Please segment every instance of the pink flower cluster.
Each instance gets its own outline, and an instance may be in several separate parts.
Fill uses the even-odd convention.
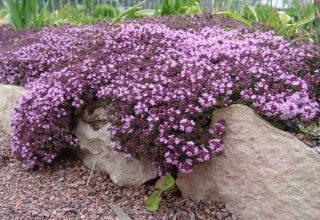
[[[61,69],[82,59],[87,53],[91,53],[97,46],[102,39],[101,39],[104,32],[104,27],[87,26],[82,28],[66,27],[63,29],[55,29],[45,28],[35,34],[31,37],[32,43],[17,50],[10,50],[6,53],[2,53],[0,57],[0,81],[6,83],[24,85],[38,78],[43,73]],[[8,41],[6,44],[15,44]],[[20,41],[24,40],[22,35]]]
[[[82,27],[68,29],[68,35],[61,42],[74,42],[73,37],[85,32],[90,40],[76,43],[64,43],[70,46],[63,58],[55,57],[53,64],[57,67],[48,68],[42,73],[32,73],[27,77],[21,76],[14,65],[24,65],[27,59],[31,69],[35,69],[51,58],[37,54],[45,54],[49,46],[41,41],[14,52],[12,56],[11,64],[5,63],[6,69],[0,72],[2,81],[13,83],[22,82],[33,82],[27,85],[29,90],[20,101],[12,120],[13,135],[12,140],[12,151],[24,161],[25,166],[30,168],[44,161],[50,164],[62,148],[77,145],[77,140],[72,131],[75,125],[76,116],[87,106],[97,102],[101,103],[109,114],[112,125],[110,132],[117,143],[116,150],[124,153],[129,157],[147,157],[162,171],[176,168],[179,172],[186,173],[191,172],[195,164],[204,162],[210,159],[212,154],[223,152],[224,122],[211,123],[212,112],[216,109],[237,102],[249,104],[259,113],[280,120],[289,120],[295,118],[303,120],[311,120],[319,115],[319,98],[316,91],[319,87],[320,72],[319,52],[312,46],[302,43],[297,46],[275,37],[273,32],[254,31],[243,28],[228,30],[216,25],[209,25],[196,29],[172,28],[165,24],[150,21],[137,23],[133,22],[125,23],[111,29],[95,30]],[[52,38],[60,42],[60,35]],[[23,54],[23,58],[19,59],[19,54]],[[34,51],[29,54],[24,51]]]

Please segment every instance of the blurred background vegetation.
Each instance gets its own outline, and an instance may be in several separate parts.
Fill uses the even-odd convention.
[[[271,5],[274,7],[282,9],[290,7],[296,5],[306,4],[309,0],[246,0],[232,0],[234,1],[226,0],[202,0],[200,3],[201,8],[205,10],[210,10],[213,4],[218,8],[222,9],[231,2],[233,9],[240,8],[242,4],[259,5]],[[66,5],[91,5],[92,8],[96,5],[106,4],[117,5],[124,8],[128,8],[137,4],[141,1],[138,0],[49,0],[49,10],[53,11],[63,7]],[[150,0],[145,3],[145,8],[153,9],[158,8],[161,4],[163,0]],[[38,0],[40,5],[45,5],[48,0]],[[3,7],[5,0],[0,0],[0,7]]]
[[[136,0],[0,0],[0,24],[9,22],[14,29],[18,30],[31,28],[36,29],[41,28],[44,24],[56,26],[56,25],[69,24],[78,25],[95,23],[105,19],[116,23],[126,19],[133,19],[148,16],[163,16],[175,14],[186,14],[193,15],[208,11],[220,16],[229,16],[249,26],[259,22],[268,27],[274,29],[277,34],[285,38],[297,40],[307,40],[313,43],[320,43],[320,0],[146,0],[142,1]]]

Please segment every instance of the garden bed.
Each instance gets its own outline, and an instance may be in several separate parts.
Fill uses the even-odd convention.
[[[6,167],[0,168],[0,195],[1,199],[0,204],[0,219],[6,220],[17,219],[107,219],[114,220],[117,216],[108,204],[113,203],[119,205],[133,219],[200,219],[204,220],[209,219],[216,219],[235,220],[238,218],[229,212],[222,203],[204,202],[195,202],[190,199],[185,199],[181,197],[177,191],[172,191],[164,195],[162,201],[160,210],[155,213],[150,213],[145,209],[144,204],[147,195],[154,191],[154,187],[147,185],[140,188],[121,188],[115,185],[106,175],[94,171],[89,182],[90,170],[85,167],[80,160],[70,155],[60,159],[56,166],[29,172],[22,170],[20,162],[12,157],[10,151],[9,136],[0,131],[0,156],[5,158]]]
[[[302,41],[291,42],[278,36],[274,32],[259,25],[247,26],[223,17],[217,17],[207,13],[193,17],[187,16],[160,17],[125,22],[120,24],[102,23],[77,27],[73,26],[46,27],[38,31],[13,32],[4,26],[0,38],[0,83],[18,85],[26,89],[12,115],[11,124],[12,131],[11,144],[12,153],[30,173],[19,172],[22,179],[27,178],[26,183],[33,184],[32,170],[40,169],[37,175],[51,175],[44,177],[49,185],[58,178],[57,191],[66,193],[78,201],[79,188],[83,199],[89,197],[108,213],[108,200],[113,202],[119,193],[125,197],[116,201],[134,218],[149,216],[157,218],[165,216],[169,205],[174,204],[177,209],[170,218],[181,213],[182,208],[189,216],[193,204],[198,216],[205,214],[203,218],[234,219],[221,205],[183,200],[177,190],[169,191],[164,197],[166,201],[157,214],[148,214],[140,208],[136,215],[131,201],[141,200],[141,208],[145,199],[140,192],[148,194],[154,189],[146,184],[139,192],[130,188],[118,190],[109,180],[94,172],[95,167],[106,171],[114,183],[120,175],[111,175],[117,168],[107,166],[117,163],[123,168],[113,151],[121,154],[123,164],[142,174],[152,163],[153,169],[147,180],[170,173],[175,177],[197,175],[196,168],[227,159],[233,159],[213,174],[223,172],[218,176],[207,176],[216,166],[199,175],[214,184],[219,177],[223,187],[227,181],[235,199],[240,194],[247,198],[266,189],[270,190],[271,197],[280,196],[287,199],[289,194],[297,197],[295,216],[307,216],[300,208],[302,203],[311,210],[310,216],[316,216],[317,212],[311,203],[300,198],[311,197],[309,188],[297,192],[294,187],[304,186],[309,179],[308,188],[314,185],[319,174],[316,170],[320,156],[291,135],[278,131],[260,118],[261,115],[274,125],[293,133],[306,133],[300,139],[312,147],[319,146],[319,104],[320,51],[318,46]],[[292,182],[291,190],[281,184],[268,188],[265,177],[255,181],[255,176],[271,176],[263,171],[274,169],[280,182]],[[61,160],[66,150],[80,150],[85,164],[92,170],[93,176],[72,158]],[[245,173],[249,169],[258,170],[259,175],[254,175],[241,192],[235,190],[230,178],[244,182],[253,172]],[[224,107],[231,117],[213,121],[213,114]],[[256,214],[270,216],[273,204],[264,211],[265,203],[258,203]],[[147,165],[138,170],[129,165],[133,160],[148,161]],[[4,169],[11,173],[10,167],[16,168],[17,161],[6,155],[7,165]],[[230,144],[227,138],[233,138],[232,134],[242,134],[246,131],[245,135]],[[232,157],[232,152],[243,143],[245,152],[241,151]],[[245,205],[237,211],[252,214],[251,209]],[[59,173],[75,172],[76,176],[69,179]],[[252,183],[259,186],[254,194],[247,186]],[[232,123],[240,121],[240,125],[234,126],[241,129],[232,132]],[[142,178],[138,178],[132,185],[141,185]],[[123,174],[130,176],[133,172],[126,169]],[[253,155],[256,159],[252,165],[248,162]],[[247,204],[257,205],[254,197]],[[288,208],[289,203],[284,202],[280,208]],[[217,187],[213,184],[208,187],[215,192]],[[221,197],[227,204],[233,199]],[[195,183],[191,188],[190,192],[201,184]],[[305,173],[301,167],[312,167]],[[95,110],[102,113],[97,120]],[[43,191],[49,194],[55,187]],[[102,181],[107,181],[106,188],[102,187]],[[200,198],[208,198],[205,191]],[[118,185],[131,185],[120,181]],[[107,195],[99,193],[110,190]],[[261,200],[272,201],[261,196]],[[7,36],[12,36],[13,40],[8,40]],[[93,118],[87,121],[84,116]]]

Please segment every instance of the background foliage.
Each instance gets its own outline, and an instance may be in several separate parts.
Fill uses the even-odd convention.
[[[307,40],[313,43],[320,44],[320,13],[319,11],[320,1],[304,0],[249,0],[228,0],[224,1],[218,0],[163,0],[159,1],[155,0],[135,1],[105,0],[98,1],[84,0],[71,1],[59,0],[38,1],[34,0],[27,1],[23,0],[0,0],[1,5],[7,2],[8,7],[0,9],[0,23],[4,23],[5,17],[9,21],[14,29],[22,29],[39,28],[46,22],[51,25],[72,24],[90,24],[98,22],[102,20],[113,20],[113,24],[128,19],[133,19],[151,16],[164,16],[176,14],[186,14],[193,15],[210,10],[214,13],[223,16],[228,16],[250,26],[258,22],[263,24],[267,29],[272,28],[279,35],[288,38],[298,40]],[[47,8],[51,10],[47,14]],[[15,4],[20,6],[13,7]],[[35,5],[29,8],[27,8],[31,5]]]

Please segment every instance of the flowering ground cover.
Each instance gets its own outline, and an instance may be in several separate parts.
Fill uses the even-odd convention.
[[[212,112],[216,109],[237,102],[248,104],[259,113],[275,120],[288,122],[293,119],[308,122],[314,120],[319,116],[320,51],[318,47],[304,43],[292,43],[275,36],[272,31],[263,31],[258,28],[248,28],[228,20],[212,18],[207,13],[199,17],[155,18],[129,22],[114,26],[103,24],[77,27],[45,28],[37,33],[40,39],[14,50],[9,50],[0,54],[0,82],[24,85],[28,90],[20,101],[12,119],[12,152],[22,160],[25,167],[30,168],[43,163],[51,163],[63,148],[77,146],[77,140],[73,132],[76,116],[82,113],[84,108],[99,102],[109,114],[113,125],[110,131],[114,139],[118,144],[115,150],[125,153],[129,157],[147,156],[160,171],[175,170],[184,173],[190,172],[195,164],[209,160],[213,153],[223,152],[222,138],[224,131],[223,121],[210,126]]]

